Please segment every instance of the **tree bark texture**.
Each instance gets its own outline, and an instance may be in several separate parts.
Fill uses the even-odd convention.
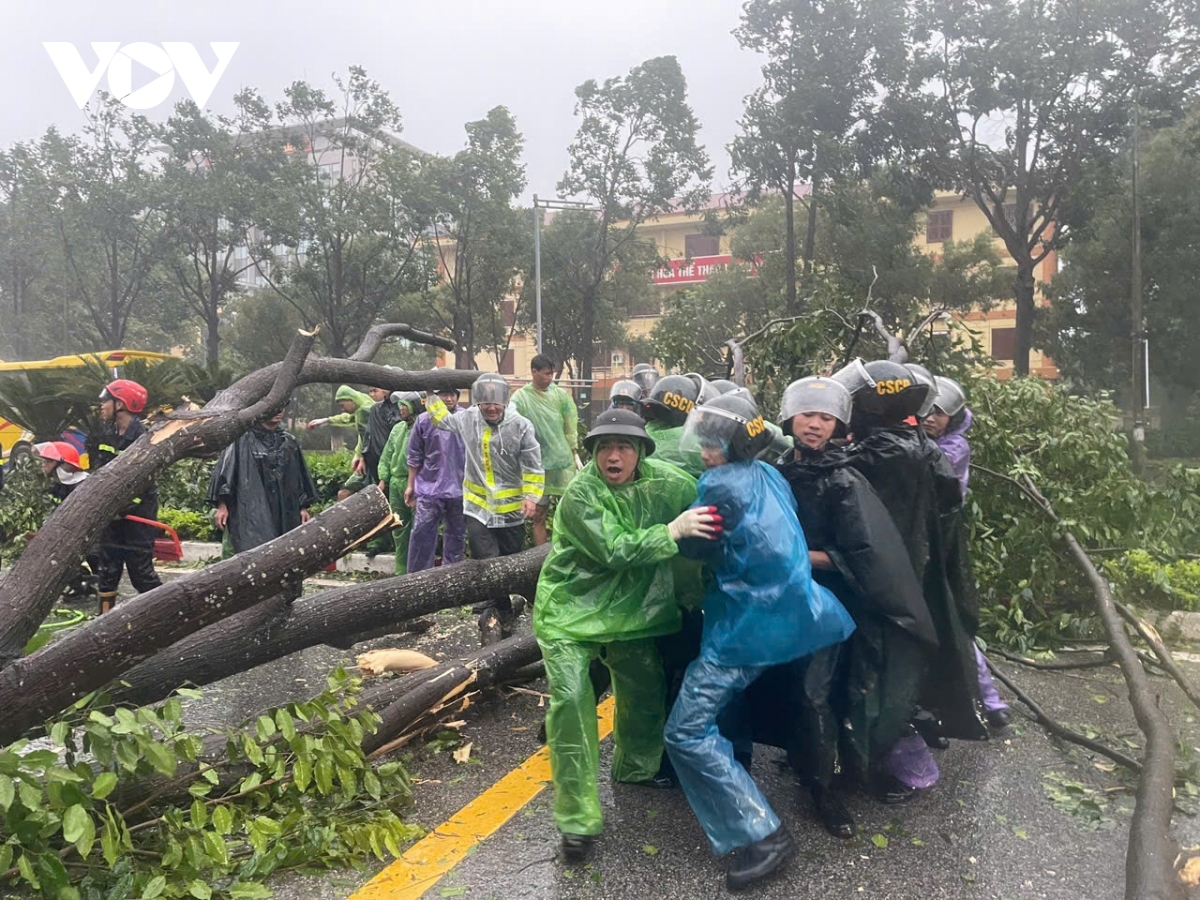
[[[157,472],[183,457],[215,453],[231,443],[255,423],[280,407],[297,385],[313,383],[367,383],[394,390],[436,390],[441,387],[466,388],[474,379],[470,373],[441,370],[409,372],[367,363],[388,335],[445,346],[451,342],[399,324],[374,326],[353,358],[346,360],[307,356],[316,335],[299,332],[283,362],[255,371],[221,392],[200,411],[174,414],[80,486],[47,521],[0,585],[0,669],[19,657],[29,638],[35,633],[107,523],[147,487]]]
[[[115,703],[141,705],[162,699],[184,684],[206,684],[318,644],[344,646],[346,640],[443,609],[492,600],[514,592],[532,598],[548,545],[514,555],[484,560],[467,560],[459,564],[329,591],[289,605],[275,597],[199,631],[123,673],[122,683],[111,695]]]
[[[340,556],[359,539],[393,520],[387,498],[374,486],[370,486],[299,527],[270,542],[121,603],[110,612],[0,672],[0,708],[6,711],[0,722],[0,747],[20,737],[24,732],[149,657],[201,629],[278,593],[281,587],[293,585]]]
[[[1035,292],[1036,288],[1032,264],[1025,265],[1018,262],[1017,272],[1014,278],[1014,298],[1016,307],[1015,345],[1013,362],[1015,375],[1024,376],[1029,375],[1030,358],[1033,340],[1033,320],[1036,313]]]

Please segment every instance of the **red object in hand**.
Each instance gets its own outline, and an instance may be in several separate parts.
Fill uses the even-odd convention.
[[[154,558],[163,561],[181,561],[183,557],[182,545],[176,531],[171,527],[160,522],[136,516],[126,515],[126,520],[160,529],[166,532],[170,537],[155,539],[153,551]]]

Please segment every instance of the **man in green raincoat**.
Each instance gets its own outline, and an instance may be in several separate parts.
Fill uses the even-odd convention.
[[[531,360],[531,383],[520,388],[513,394],[511,402],[520,414],[532,422],[540,449],[545,478],[545,490],[537,505],[532,522],[534,545],[546,544],[548,538],[546,520],[551,497],[561,497],[576,472],[576,465],[578,413],[571,395],[561,387],[553,383],[556,364],[547,356],[539,354]]]
[[[705,510],[687,510],[696,497],[695,480],[678,468],[649,457],[655,446],[639,417],[629,410],[615,409],[603,412],[583,442],[593,459],[570,483],[556,511],[552,550],[540,574],[532,625],[544,658],[551,697],[546,725],[555,795],[554,813],[567,861],[583,859],[603,825],[597,785],[599,756],[595,693],[588,675],[590,662],[599,656],[611,672],[615,706],[613,780],[662,787],[663,730],[666,713],[666,684],[655,638],[678,631],[681,621],[671,564],[678,553],[677,542],[686,537],[709,537],[715,517]]]
[[[363,487],[362,475],[365,470],[362,455],[366,442],[371,408],[377,400],[387,395],[380,389],[372,388],[372,391],[380,391],[379,397],[374,397],[343,383],[336,391],[335,400],[342,412],[329,417],[310,420],[307,426],[310,430],[320,426],[331,425],[341,427],[355,427],[358,439],[354,451],[351,476],[339,494],[339,500]]]
[[[395,548],[395,574],[400,575],[407,574],[407,556],[413,521],[413,511],[404,503],[404,494],[407,483],[407,453],[412,424],[420,410],[420,396],[414,392],[394,392],[391,396],[401,412],[401,421],[392,428],[378,464],[379,487],[387,495],[392,511],[403,519],[403,523],[398,531],[393,532]]]

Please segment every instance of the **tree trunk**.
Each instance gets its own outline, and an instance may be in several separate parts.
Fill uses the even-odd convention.
[[[789,316],[798,314],[796,273],[797,251],[794,215],[795,196],[794,183],[791,183],[784,197],[785,227],[786,291],[786,300]]]
[[[803,254],[803,273],[806,278],[812,274],[815,252],[815,237],[817,228],[818,206],[816,179],[814,178],[808,201],[806,231]]]
[[[180,458],[220,451],[273,409],[278,409],[296,385],[329,382],[371,383],[392,390],[435,390],[441,387],[468,387],[473,379],[469,374],[443,370],[411,373],[367,363],[387,335],[401,335],[423,342],[445,346],[451,342],[398,324],[373,327],[354,356],[349,361],[306,356],[316,335],[300,332],[285,361],[251,373],[214,397],[202,410],[173,415],[78,487],[41,528],[0,586],[0,670],[20,655],[106,525],[152,482],[155,473]]]
[[[0,673],[0,707],[6,711],[0,723],[0,747],[18,738],[28,729],[63,709],[90,691],[98,689],[130,667],[211,624],[294,585],[346,552],[357,540],[390,523],[393,518],[386,497],[374,486],[369,486],[309,522],[268,543],[136,597],[41,650],[10,665]]]
[[[465,659],[451,661],[381,686],[378,690],[364,692],[362,700],[373,707],[382,719],[375,732],[364,737],[362,744],[364,751],[370,753],[380,748],[430,713],[435,713],[446,704],[462,696],[468,689],[477,690],[490,687],[509,674],[542,658],[535,636],[531,634],[511,638],[492,645]],[[384,707],[383,702],[393,695],[394,700]]]
[[[492,600],[514,593],[533,598],[540,569],[549,551],[548,545],[510,556],[484,560],[467,560],[459,564],[320,593],[315,597],[298,600],[289,607],[277,599],[268,600],[198,632],[121,674],[123,684],[111,693],[114,702],[140,706],[163,698],[185,683],[206,684],[315,645],[324,644],[347,648],[359,635],[439,610]]]
[[[1032,348],[1033,328],[1033,319],[1036,311],[1035,300],[1035,284],[1032,262],[1019,261],[1013,285],[1016,313],[1015,346],[1013,363],[1016,376],[1027,376],[1029,372],[1030,356]]]
[[[206,320],[207,329],[205,345],[206,353],[206,360],[210,367],[214,367],[219,361],[220,295],[215,283],[210,276],[210,292]]]

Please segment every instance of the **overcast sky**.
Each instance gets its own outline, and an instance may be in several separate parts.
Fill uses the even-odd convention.
[[[79,129],[83,117],[42,44],[46,41],[74,42],[89,70],[97,64],[90,42],[191,42],[211,69],[215,59],[209,41],[238,41],[239,46],[207,105],[228,112],[232,95],[243,86],[255,86],[271,101],[281,98],[283,87],[299,78],[331,87],[329,76],[357,63],[388,89],[404,116],[404,139],[431,152],[452,153],[464,144],[463,124],[501,103],[510,107],[525,138],[530,194],[551,195],[567,164],[566,149],[576,130],[573,90],[582,80],[618,76],[645,59],[670,53],[678,57],[688,81],[689,99],[702,126],[701,137],[716,167],[714,183],[718,190],[729,182],[726,145],[734,135],[744,96],[758,84],[760,60],[740,49],[731,34],[741,12],[739,0],[604,0],[595,3],[572,0],[409,0],[394,3],[239,0],[210,0],[190,4],[136,0],[60,0],[39,4],[17,0],[0,1],[0,147],[37,138],[52,124],[67,132]],[[173,103],[187,94],[178,76],[170,100],[144,114],[164,119]],[[154,76],[135,69],[134,89]]]

